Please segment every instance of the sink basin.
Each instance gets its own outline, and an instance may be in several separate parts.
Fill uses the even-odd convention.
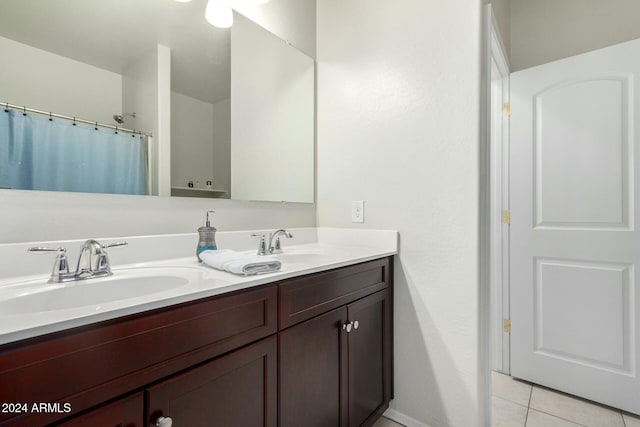
[[[283,263],[283,266],[289,264],[321,264],[329,261],[336,256],[322,247],[313,246],[311,247],[302,247],[284,248],[284,253],[270,255]]]
[[[174,290],[193,284],[197,284],[203,273],[195,269],[182,268],[147,268],[131,269],[115,271],[113,276],[58,284],[47,284],[46,280],[26,282],[24,284],[28,290],[16,296],[7,298],[0,301],[0,314],[5,315],[11,315],[46,312],[91,306],[95,311],[99,311],[103,305],[116,301],[146,296]]]
[[[285,253],[274,255],[269,255],[284,263],[286,262],[305,263],[310,263],[320,261],[327,259],[327,254],[321,254],[301,253],[291,253],[285,252]]]

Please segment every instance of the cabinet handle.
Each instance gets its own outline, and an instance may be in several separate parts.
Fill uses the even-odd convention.
[[[343,325],[343,330],[346,330],[347,333],[350,333],[352,329],[353,323],[354,322],[349,322],[344,324]]]
[[[359,326],[359,322],[357,320],[353,322],[353,329],[356,329],[357,330]]]
[[[157,419],[156,424],[155,422],[156,427],[171,427],[172,425],[172,419],[169,417],[162,417],[162,416]]]

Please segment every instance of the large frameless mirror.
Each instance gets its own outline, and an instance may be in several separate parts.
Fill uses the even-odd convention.
[[[110,0],[103,2],[80,0],[5,0],[0,3],[0,54],[4,60],[0,70],[0,163],[0,188],[182,196],[301,202],[313,202],[314,162],[314,60],[236,12],[232,29],[217,29],[204,20],[205,0],[182,3],[171,0]]]

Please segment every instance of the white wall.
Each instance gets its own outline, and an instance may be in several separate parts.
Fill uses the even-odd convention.
[[[213,176],[214,118],[213,104],[201,101],[172,91],[171,104],[172,119],[171,136],[171,154],[172,186],[179,187],[187,187],[188,181],[199,181],[204,188],[206,180],[211,180]]]
[[[248,2],[235,2],[234,7],[237,11],[281,38],[287,41],[301,51],[314,58],[316,54],[316,0],[279,0],[260,5],[252,5]]]
[[[640,3],[636,0],[559,0],[511,0],[511,72],[630,40],[640,38]]]
[[[230,106],[229,99],[212,104],[172,91],[171,109],[172,113],[171,181],[173,187],[186,187],[188,181],[199,182],[204,189],[207,180],[212,180],[215,189],[227,191],[227,198],[230,191]]]
[[[231,33],[231,195],[233,199],[254,200],[314,202],[314,61],[310,58],[244,17],[235,20]]]
[[[157,55],[158,59],[157,66],[158,71],[157,80],[157,88],[158,98],[157,107],[158,127],[153,139],[158,149],[158,195],[163,196],[171,196],[171,176],[171,51],[169,47],[157,44]]]
[[[251,229],[270,229],[315,226],[315,210],[313,205],[307,204],[234,201],[229,200],[174,197],[133,196],[8,190],[0,190],[0,243],[35,242],[58,240],[182,233],[194,233],[203,223],[205,211],[213,209],[216,213],[212,222],[220,231]],[[42,261],[49,264],[46,256]]]
[[[230,103],[230,99],[227,99],[213,104],[213,133],[214,137],[213,156],[213,185],[215,189],[225,190],[227,194],[221,197],[229,198],[231,194],[231,129],[230,125],[231,121]]]
[[[158,234],[166,234],[180,232],[193,232],[195,225],[200,226],[203,213],[207,208],[217,210],[215,225],[222,230],[315,226],[315,204],[252,202],[242,202],[214,199],[200,199],[84,194],[34,192],[11,190],[0,190],[0,243],[50,240],[79,238]],[[282,22],[295,22],[295,30],[290,33],[289,40],[297,46],[315,40],[315,12],[312,21],[308,13],[297,13],[298,9],[294,7],[291,11],[279,11],[284,15],[274,14],[270,20],[265,18],[262,24],[272,31]],[[315,11],[315,1],[305,0],[312,4]]]
[[[159,166],[158,134],[158,54],[155,50],[127,67],[122,74],[122,113],[136,113],[136,117],[127,116],[121,126],[127,129],[134,129],[153,134],[155,138],[149,139],[149,175],[151,183],[151,194],[158,195],[159,190],[158,183]]]
[[[402,415],[405,424],[438,427],[470,427],[482,425],[484,395],[479,344],[479,226],[479,128],[481,0],[406,0],[391,2],[372,2],[368,0],[323,0],[318,2],[318,160],[318,222],[320,226],[360,227],[350,222],[351,200],[365,200],[365,228],[399,229],[401,243],[395,265],[395,399],[391,405],[394,416]]]
[[[123,73],[123,111],[130,113],[136,112],[136,118],[126,117],[123,127],[152,133],[153,137],[149,140],[150,148],[149,164],[151,187],[151,194],[155,195],[166,196],[170,195],[171,166],[170,161],[171,150],[170,71],[170,49],[158,44],[157,48],[127,67]]]
[[[6,102],[87,120],[110,124],[114,122],[112,116],[121,112],[122,104],[122,96],[121,92],[122,80],[121,75],[1,37],[0,38],[0,57],[2,61],[0,68],[0,102]]]
[[[511,4],[512,0],[491,0],[493,11],[500,35],[508,57],[510,55],[511,45]]]

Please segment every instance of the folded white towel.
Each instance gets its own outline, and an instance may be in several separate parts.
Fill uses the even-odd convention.
[[[232,250],[223,249],[221,250],[208,250],[200,253],[200,258],[208,265],[214,268],[241,275],[252,275],[269,273],[279,271],[281,267],[281,262],[273,258],[262,256],[253,256],[239,253]]]

